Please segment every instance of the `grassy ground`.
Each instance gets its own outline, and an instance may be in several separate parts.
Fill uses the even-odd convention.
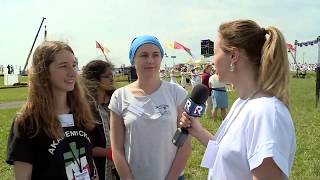
[[[290,179],[295,180],[315,180],[320,179],[320,135],[320,107],[315,108],[315,79],[313,73],[305,79],[292,79],[290,83],[290,98],[292,117],[293,117],[296,130],[297,142],[297,150],[293,167],[291,174]],[[0,128],[0,156],[1,160],[0,165],[0,169],[1,179],[12,179],[12,171],[9,166],[5,164],[4,160],[5,156],[7,137],[12,119],[17,109],[7,109],[5,110],[0,110],[0,119],[1,123]],[[202,180],[207,178],[207,169],[199,167],[204,152],[204,148],[201,144],[194,140],[192,141],[193,150],[186,167],[185,172],[186,179],[197,180]],[[201,120],[204,127],[214,133],[220,124],[219,122],[213,122],[207,117],[202,117]],[[229,102],[232,103],[236,97],[235,93],[232,91],[229,95]],[[118,87],[123,86],[127,82],[119,82],[116,86]],[[1,91],[1,98],[3,95]]]
[[[16,101],[25,100],[27,96],[28,91],[27,89],[29,88],[25,87],[20,87],[22,88],[12,88],[4,89],[0,89],[0,102],[5,102]]]
[[[4,110],[0,110],[0,118],[1,122],[0,129],[0,161],[1,159],[0,166],[0,179],[6,180],[13,179],[12,176],[13,178],[12,166],[5,164],[6,151],[8,134],[9,130],[11,127],[11,123],[15,113],[18,109],[8,109]]]

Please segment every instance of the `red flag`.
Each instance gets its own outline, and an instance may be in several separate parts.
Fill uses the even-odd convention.
[[[190,49],[175,41],[174,44],[174,49],[183,49],[187,51],[190,51]]]
[[[297,51],[296,50],[296,48],[293,48],[295,47],[291,44],[287,43],[287,48],[293,52]]]
[[[174,44],[174,49],[184,49],[189,55],[193,57],[192,52],[191,54],[191,49],[190,49],[179,43],[175,41]]]
[[[96,48],[100,48],[103,53],[104,53],[104,47],[96,41]]]

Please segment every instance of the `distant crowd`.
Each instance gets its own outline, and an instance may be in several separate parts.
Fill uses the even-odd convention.
[[[317,64],[315,63],[309,63],[311,64],[304,63],[300,63],[294,64],[296,63],[290,63],[290,70],[292,71],[296,71],[298,67],[300,69],[298,70],[305,71],[315,71],[315,70],[317,66]]]
[[[17,65],[15,66],[8,64],[7,66],[1,65],[0,66],[0,74],[21,74],[21,66],[19,66],[19,71]]]

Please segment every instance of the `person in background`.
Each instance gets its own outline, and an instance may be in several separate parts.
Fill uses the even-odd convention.
[[[88,90],[87,96],[94,116],[96,121],[96,127],[90,134],[93,150],[92,148],[94,161],[98,171],[99,179],[111,180],[115,180],[118,178],[112,159],[112,154],[109,129],[110,129],[109,120],[109,111],[108,107],[111,96],[114,90],[113,82],[112,65],[111,63],[106,61],[100,60],[93,60],[88,63],[83,69],[82,77],[86,86]]]
[[[179,85],[160,80],[159,75],[160,64],[164,54],[163,49],[156,37],[148,35],[144,35],[135,38],[131,44],[129,54],[130,63],[136,67],[138,79],[134,82],[118,89],[112,95],[109,107],[111,111],[111,117],[110,121],[111,129],[111,143],[114,162],[121,179],[132,180],[180,180],[184,179],[183,175],[183,171],[188,157],[191,152],[191,138],[188,138],[183,146],[178,149],[171,141],[177,129],[178,124],[187,96],[187,92]]]
[[[165,80],[166,76],[166,70],[164,69],[160,69],[160,78],[161,80]]]
[[[186,80],[189,74],[187,71],[187,68],[186,67],[182,67],[181,70],[181,86],[184,88],[186,88],[187,82]]]
[[[10,74],[11,74],[11,67],[8,63],[7,68],[7,73]]]
[[[198,71],[197,72],[196,68],[192,68],[194,69],[191,69],[191,84],[193,89],[197,84],[201,83],[201,81]]]
[[[2,65],[0,65],[0,70],[1,74],[4,74],[4,66]]]
[[[172,68],[170,72],[170,82],[173,83],[177,84],[177,82],[176,77],[177,77],[175,68]]]
[[[45,41],[37,47],[33,55],[32,65],[29,71],[29,94],[26,102],[17,114],[10,131],[7,148],[7,157],[6,162],[14,165],[15,178],[19,180],[34,180],[38,179],[55,180],[72,180],[81,177],[89,179],[96,177],[96,172],[93,165],[91,143],[88,132],[94,128],[95,124],[90,108],[85,97],[84,90],[80,84],[76,70],[75,58],[74,53],[70,46],[63,42],[57,41]]]
[[[12,64],[10,67],[10,70],[11,68],[10,74],[14,74],[14,68]]]
[[[209,86],[209,79],[211,75],[212,68],[211,64],[206,64],[203,71],[201,81],[202,79],[202,84],[206,86],[208,89],[209,94],[208,98],[206,102],[205,114],[208,116],[211,116],[212,106],[211,90]]]
[[[225,86],[226,86],[226,84],[222,82],[219,81],[219,78],[217,74],[215,72],[209,79],[209,87],[211,90],[211,94],[212,104],[213,104],[211,113],[213,121],[215,121],[217,120],[218,112],[220,109],[221,120],[224,120],[227,114],[228,102],[228,98]]]
[[[296,142],[294,126],[289,109],[288,89],[289,73],[289,65],[287,53],[286,43],[282,34],[276,27],[261,28],[258,24],[250,20],[237,20],[221,24],[215,42],[213,61],[216,67],[216,73],[220,82],[231,82],[239,95],[239,97],[232,106],[229,113],[214,136],[202,127],[199,120],[194,119],[190,121],[190,117],[184,112],[181,119],[181,124],[185,127],[189,126],[188,133],[197,138],[201,143],[207,147],[202,165],[211,169],[209,171],[208,179],[213,179],[262,180],[266,179],[279,180],[288,179],[293,162],[296,146]]]

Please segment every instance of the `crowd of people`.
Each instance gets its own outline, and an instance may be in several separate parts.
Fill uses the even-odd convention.
[[[202,65],[193,66],[187,65],[183,66],[179,68],[173,68],[170,70],[160,69],[160,78],[163,80],[170,78],[170,82],[181,85],[185,89],[192,89],[198,84],[202,84],[207,86],[208,90],[209,96],[206,102],[206,107],[205,111],[208,118],[209,116],[213,121],[217,121],[218,119],[223,120],[227,113],[228,104],[228,100],[227,91],[230,91],[232,88],[232,84],[228,83],[219,82],[217,74],[215,74],[215,69],[214,64],[204,64]],[[218,111],[220,111],[220,115],[218,117]]]
[[[290,70],[293,71],[297,71],[295,70],[300,69],[301,71],[305,71],[314,72],[318,66],[318,64],[314,63],[302,63],[298,62],[297,64],[294,63],[290,63]]]
[[[19,73],[16,66],[15,68],[13,65],[8,64],[6,67],[4,65],[0,65],[0,74],[19,74],[21,71],[21,67],[19,67]]]
[[[191,152],[191,138],[194,137],[207,147],[204,157],[205,167],[209,168],[208,179],[288,179],[292,165],[296,146],[294,128],[289,109],[288,90],[289,65],[284,38],[279,30],[274,27],[262,28],[251,20],[239,20],[221,24],[215,42],[215,53],[213,57],[215,68],[210,64],[205,65],[203,69],[196,68],[188,69],[184,67],[178,72],[176,68],[170,71],[170,82],[163,80],[166,76],[160,65],[164,55],[164,51],[157,37],[146,35],[138,36],[132,40],[129,51],[129,61],[136,68],[137,80],[117,89],[113,85],[112,63],[101,60],[90,61],[79,76],[74,52],[70,46],[61,41],[45,41],[36,48],[29,71],[29,92],[27,100],[15,117],[8,138],[6,162],[13,165],[15,178],[20,180],[41,179],[59,179],[154,180],[185,180],[184,169]],[[188,92],[186,88],[189,82],[193,88],[198,84],[206,86],[210,95],[206,102],[206,111],[215,121],[219,110],[223,121],[215,136],[201,126],[200,121],[184,112]],[[179,127],[187,127],[190,135],[181,147],[176,147],[172,142],[172,138]],[[239,96],[232,106],[228,115],[226,111],[228,104],[225,83],[231,83]],[[177,81],[177,76],[181,76],[181,86]]]

